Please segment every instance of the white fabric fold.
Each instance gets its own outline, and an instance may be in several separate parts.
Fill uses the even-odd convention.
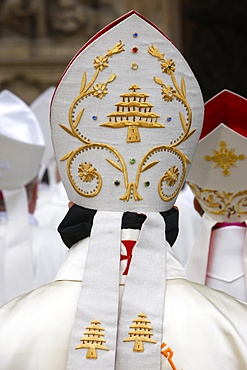
[[[73,370],[82,369],[86,370],[101,369],[115,369],[115,357],[118,314],[119,290],[119,276],[120,254],[121,232],[122,212],[110,212],[98,211],[94,217],[84,274],[83,279],[81,293],[78,302],[77,310],[70,341],[67,365],[67,370]],[[87,348],[74,349],[82,343],[80,339],[86,337],[88,347],[90,347],[90,335],[86,327],[90,326],[93,320],[101,321],[99,326],[103,328],[99,337],[106,341],[101,344],[108,349],[95,349],[98,357],[97,360],[93,358],[90,359],[86,358]]]
[[[218,222],[208,217],[205,212],[202,217],[201,226],[196,237],[194,245],[186,267],[186,274],[189,280],[194,281],[198,283],[205,284],[206,278],[207,268],[211,234],[213,226]]]
[[[116,369],[127,370],[140,370],[149,369],[156,370],[160,369],[161,363],[161,348],[162,330],[166,281],[166,249],[164,221],[162,217],[159,213],[146,213],[147,218],[142,226],[141,232],[138,240],[134,248],[129,272],[127,276],[123,297],[119,325],[119,329],[117,349]],[[129,332],[133,331],[131,326],[136,318],[143,312],[150,321],[151,330],[150,328],[151,338],[155,340],[155,343],[143,341],[144,352],[133,352],[135,341],[123,341],[129,337]]]
[[[28,203],[26,190],[23,186],[23,188],[12,190],[4,190],[2,191],[7,213],[7,230],[4,238],[2,251],[1,252],[1,258],[3,262],[3,270],[2,277],[0,281],[0,305],[5,302],[19,295],[19,291],[27,292],[33,289],[34,273],[33,257],[30,236],[30,227],[28,213]]]

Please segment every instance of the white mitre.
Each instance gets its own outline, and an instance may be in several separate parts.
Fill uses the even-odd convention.
[[[77,365],[87,369],[94,367],[105,369],[114,368],[115,361],[121,369],[128,369],[136,358],[135,353],[139,347],[133,353],[131,339],[126,340],[126,328],[136,316],[147,318],[156,334],[139,359],[136,369],[151,368],[160,368],[162,327],[164,305],[166,252],[165,247],[164,220],[160,213],[171,209],[183,184],[191,162],[200,133],[203,117],[203,101],[199,86],[187,62],[163,32],[137,12],[131,11],[104,28],[83,46],[67,67],[56,89],[51,108],[51,121],[52,137],[60,175],[70,200],[80,206],[96,210],[90,240],[90,244],[76,318],[71,337],[67,369],[74,369]],[[146,217],[139,239],[135,247],[130,269],[127,278],[119,317],[118,297],[119,293],[119,264],[122,216],[125,211],[144,213]],[[107,335],[107,344],[96,362],[90,361],[74,348],[80,348],[81,328],[86,328],[91,323],[96,326],[101,322]],[[95,359],[95,349],[86,356]]]
[[[235,226],[240,226],[246,224],[247,218],[247,147],[247,99],[237,94],[224,89],[205,104],[205,115],[202,133],[198,144],[193,162],[188,175],[187,181],[204,212],[201,229],[198,235],[187,269],[188,277],[200,283],[205,283],[206,276],[209,260],[209,248],[213,247],[212,243],[216,242],[216,238],[212,238],[212,228],[216,225],[233,227],[232,238],[229,227],[227,233],[227,241],[225,241],[225,252],[222,244],[220,268],[222,275],[228,276],[229,281],[236,277],[238,267],[233,263],[233,259],[225,260],[228,249],[227,244],[235,245],[231,253],[241,253],[242,265],[241,269],[243,274],[247,272],[247,244],[246,237],[241,237],[244,248],[243,253],[241,245],[237,241],[239,231],[242,236],[242,230],[236,230]],[[223,230],[217,230],[217,242]],[[220,247],[218,242],[217,253]]]
[[[14,297],[15,286],[18,293],[20,290],[18,285],[23,283],[18,274],[19,270],[18,266],[26,266],[22,268],[23,272],[28,277],[23,280],[27,282],[26,291],[32,289],[33,275],[32,250],[29,238],[28,201],[25,186],[37,176],[45,145],[41,130],[38,122],[32,111],[25,102],[8,90],[3,90],[0,95],[0,188],[2,192],[8,219],[8,228],[2,244],[3,248],[1,254],[2,263],[0,283],[4,284],[1,290],[4,303],[5,301]],[[8,290],[8,283],[12,287]],[[9,297],[9,290],[13,295]],[[22,292],[26,288],[22,286]]]
[[[54,152],[51,138],[50,125],[50,108],[51,100],[55,89],[56,88],[52,86],[47,89],[41,94],[31,103],[30,107],[38,120],[42,131],[45,142],[45,149],[44,154],[42,158],[42,162],[40,167],[39,176],[40,180],[43,177],[45,170],[48,170],[49,178],[50,182],[54,182],[55,164]]]

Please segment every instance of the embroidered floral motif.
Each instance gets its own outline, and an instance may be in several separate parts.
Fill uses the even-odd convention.
[[[86,163],[81,163],[78,169],[78,175],[84,183],[85,182],[90,182],[96,177],[97,171],[91,164],[90,162],[84,162]]]
[[[176,92],[176,90],[175,90],[170,86],[163,85],[162,88],[162,97],[165,101],[170,102],[173,100],[175,96],[174,95]]]
[[[168,171],[166,171],[164,178],[168,186],[172,187],[173,186],[174,186],[178,179],[179,175],[179,171],[177,167],[175,166],[171,166]]]
[[[230,175],[230,171],[229,168],[232,167],[237,167],[235,163],[239,160],[245,160],[246,158],[247,157],[243,154],[237,155],[235,153],[235,148],[231,149],[227,149],[227,144],[224,140],[219,143],[220,148],[217,150],[213,150],[213,156],[207,155],[205,155],[204,159],[209,162],[211,161],[215,163],[214,168],[218,168],[221,167],[222,169],[222,173],[225,177],[226,176]]]
[[[106,95],[108,91],[107,86],[105,83],[101,84],[102,83],[99,83],[93,86],[94,93],[93,91],[93,96],[97,97],[97,98],[101,99]]]
[[[94,60],[94,67],[95,69],[99,69],[101,71],[108,67],[108,57],[106,56],[104,57],[100,55],[101,56],[96,57]]]
[[[84,333],[85,337],[81,338],[80,341],[83,342],[74,348],[77,349],[88,348],[86,356],[87,359],[97,359],[97,349],[100,350],[105,350],[109,351],[108,347],[106,347],[103,343],[107,342],[106,341],[103,337],[104,337],[104,333],[102,333],[106,330],[104,328],[100,326],[101,322],[97,320],[93,320],[90,325],[86,327],[86,331]]]
[[[173,72],[175,72],[175,64],[173,60],[171,59],[166,59],[168,60],[164,60],[161,64],[162,68],[162,72],[163,72],[169,75]]]

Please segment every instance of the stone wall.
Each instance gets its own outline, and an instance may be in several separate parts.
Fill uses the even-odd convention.
[[[99,30],[113,20],[130,10],[134,8],[162,28],[178,47],[181,47],[180,14],[180,0],[60,0],[1,0],[0,5],[0,91],[5,88],[15,93],[28,103],[32,102],[39,94],[51,85],[56,85],[68,62],[84,43]]]

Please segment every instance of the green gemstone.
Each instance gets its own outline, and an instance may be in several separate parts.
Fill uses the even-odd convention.
[[[121,181],[117,180],[113,183],[117,186],[121,185],[120,184],[120,182]]]
[[[130,160],[130,164],[135,164],[136,160],[135,158],[131,158]]]
[[[144,184],[146,187],[150,186],[150,182],[149,181],[145,181]]]

